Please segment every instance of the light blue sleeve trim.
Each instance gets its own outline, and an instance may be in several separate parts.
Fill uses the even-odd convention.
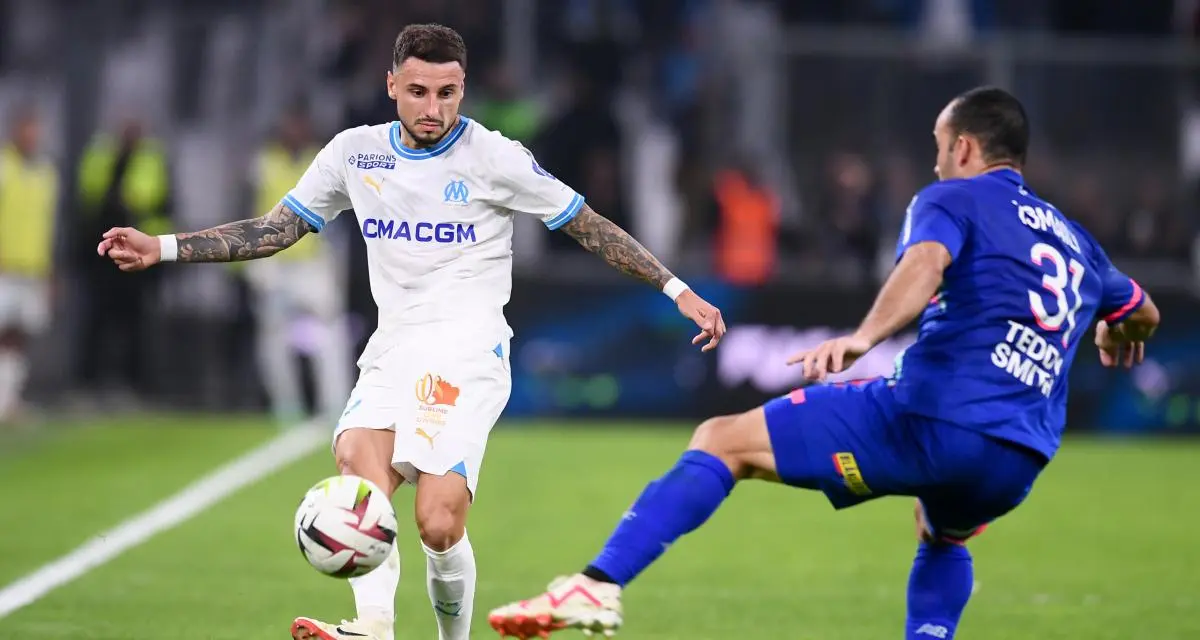
[[[322,231],[326,223],[324,219],[300,203],[291,193],[283,198],[283,203],[295,212],[306,222],[315,229],[318,233]]]
[[[545,225],[551,230],[556,230],[571,221],[578,213],[586,202],[580,194],[576,193],[573,198],[563,211],[552,218],[545,221]]]

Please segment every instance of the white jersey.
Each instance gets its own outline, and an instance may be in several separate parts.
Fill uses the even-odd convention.
[[[379,326],[359,364],[373,360],[400,337],[398,333],[428,332],[457,339],[490,338],[501,331],[506,339],[512,335],[502,312],[511,292],[513,215],[536,215],[551,230],[568,223],[583,207],[584,198],[541,168],[527,150],[519,144],[461,115],[456,126],[435,146],[416,150],[402,145],[400,123],[358,127],[341,132],[327,144],[283,203],[319,231],[343,210],[353,209],[366,244],[372,294],[379,309]]]

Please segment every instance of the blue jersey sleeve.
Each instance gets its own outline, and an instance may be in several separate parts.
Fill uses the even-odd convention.
[[[936,242],[945,246],[953,260],[957,258],[966,241],[969,229],[969,215],[975,206],[971,196],[958,184],[936,183],[925,188],[914,197],[907,210],[903,228],[897,246],[895,258],[898,262],[910,247],[923,242]]]
[[[1140,308],[1145,303],[1145,294],[1137,282],[1114,266],[1100,244],[1084,229],[1077,223],[1071,222],[1076,234],[1085,240],[1091,263],[1100,275],[1102,283],[1101,299],[1099,303],[1099,314],[1104,321],[1110,324],[1122,322]]]

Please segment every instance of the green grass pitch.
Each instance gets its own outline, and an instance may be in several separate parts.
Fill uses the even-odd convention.
[[[958,633],[967,640],[1050,639],[1124,640],[1200,638],[1200,442],[1142,442],[1071,439],[1023,506],[971,543],[979,585]],[[745,483],[706,526],[681,541],[625,593],[626,623],[620,639],[766,638],[871,640],[902,637],[905,585],[913,551],[910,501],[893,497],[836,514],[820,495],[778,486]],[[291,534],[293,512],[305,488],[333,472],[331,455],[323,449],[0,621],[1,638],[149,640],[284,638],[296,614],[336,620],[354,617],[348,585],[316,573],[304,563]],[[493,637],[484,617],[490,607],[534,594],[556,575],[578,570],[590,559],[642,486],[670,466],[689,437],[686,429],[620,423],[601,429],[579,423],[524,425],[504,422],[493,435],[469,527],[480,567],[473,637]],[[77,546],[276,433],[256,421],[175,417],[60,429],[14,448],[0,439],[0,587]],[[425,565],[411,520],[411,488],[397,493],[403,572],[397,606],[399,639],[437,637],[425,589]]]

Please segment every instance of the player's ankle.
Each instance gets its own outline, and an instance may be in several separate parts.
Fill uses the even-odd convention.
[[[356,621],[361,624],[371,626],[390,626],[395,624],[395,615],[394,610],[385,609],[380,607],[366,606],[358,608],[358,617]]]
[[[589,564],[581,573],[581,575],[596,583],[619,586],[616,580],[603,571]]]

